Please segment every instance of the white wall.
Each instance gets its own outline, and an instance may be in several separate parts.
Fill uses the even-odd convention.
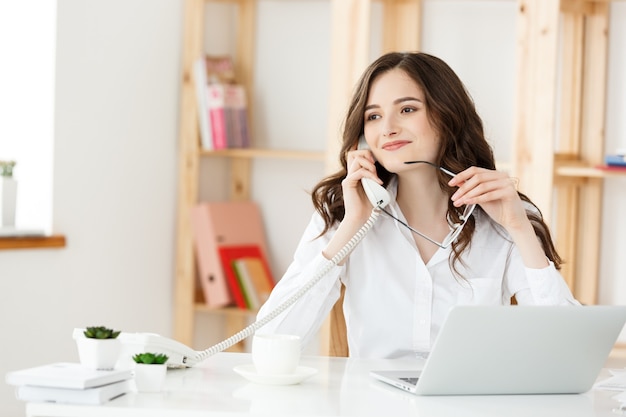
[[[603,304],[611,304],[626,305],[626,275],[624,271],[624,256],[626,252],[626,177],[606,179],[604,185],[602,240],[602,256],[600,260],[600,276],[599,301]],[[626,2],[611,2],[611,9],[608,80],[607,99],[606,134],[606,153],[613,153],[618,149],[626,149],[626,94]],[[619,339],[626,344],[626,329]]]
[[[181,4],[170,0],[59,0],[54,169],[54,230],[68,235],[68,248],[54,250],[0,251],[0,330],[3,335],[0,351],[0,373],[53,361],[76,360],[75,348],[70,336],[72,328],[100,323],[130,331],[151,331],[170,336],[173,286],[176,184],[176,149],[180,76]],[[267,117],[255,122],[262,145],[317,150],[325,144],[329,40],[320,28],[329,27],[329,8],[327,0],[260,0],[258,52],[255,104]],[[465,81],[485,119],[486,129],[500,160],[509,158],[513,111],[515,2],[425,0],[424,49],[447,60]],[[254,195],[261,203],[270,240],[272,265],[278,276],[284,271],[311,211],[307,190],[322,175],[323,167],[316,162],[260,161],[254,163]],[[623,192],[625,179],[608,180],[605,213],[612,217],[604,221],[605,255],[602,260],[601,303],[626,304],[626,292],[619,254],[624,252],[626,196]],[[614,21],[607,121],[608,147],[626,146],[626,128],[622,117],[626,92],[623,30]],[[202,200],[225,198],[224,161],[208,158],[202,162]],[[0,416],[23,416],[23,404],[14,400],[10,387],[0,384]],[[195,342],[200,346],[220,337],[219,324],[203,315],[196,326],[204,339]],[[626,4],[613,4],[619,23],[626,20]],[[208,35],[212,48],[232,50],[233,43],[212,45],[217,37]],[[230,13],[226,7],[216,22]]]

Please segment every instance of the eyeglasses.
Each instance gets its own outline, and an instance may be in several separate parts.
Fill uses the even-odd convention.
[[[462,221],[459,223],[452,222],[448,214],[447,220],[450,230],[441,243],[416,230],[403,221],[394,216],[384,208],[380,208],[383,212],[407,228],[412,232],[434,244],[444,249],[450,247],[453,242],[455,242],[462,231],[469,218],[472,214],[477,204],[473,204],[469,205],[466,205],[463,212],[458,218]],[[455,177],[456,174],[442,167],[427,161],[409,161],[404,164],[411,164],[424,163],[434,167],[440,170],[451,177]]]

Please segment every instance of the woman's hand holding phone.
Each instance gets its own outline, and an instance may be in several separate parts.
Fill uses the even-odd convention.
[[[367,149],[359,149],[356,145],[353,150],[349,151],[347,157],[347,174],[342,182],[343,198],[345,214],[336,232],[323,253],[326,258],[330,259],[352,239],[357,231],[364,225],[372,213],[373,205],[363,186],[363,181],[370,182],[366,187],[377,188],[376,199],[381,200],[381,205],[387,205],[390,199],[387,192],[382,186],[382,182],[378,177],[376,173],[375,160],[372,153]]]

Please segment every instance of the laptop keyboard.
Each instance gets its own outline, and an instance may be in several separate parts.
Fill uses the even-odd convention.
[[[416,385],[417,382],[419,378],[417,377],[401,377],[399,379],[412,385]]]

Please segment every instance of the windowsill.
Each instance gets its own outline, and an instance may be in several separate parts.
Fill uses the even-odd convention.
[[[50,236],[32,236],[10,237],[0,237],[0,250],[17,249],[28,249],[51,248],[62,248],[66,246],[66,239],[64,235],[54,235]]]

